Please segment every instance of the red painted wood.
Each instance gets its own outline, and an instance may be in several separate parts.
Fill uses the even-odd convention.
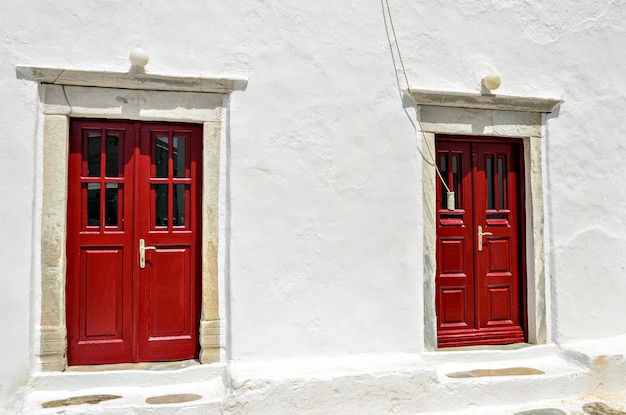
[[[106,337],[123,338],[123,250],[114,248],[108,249],[86,249],[81,250],[81,280],[84,284],[79,295],[81,324],[84,330],[81,340],[85,341],[99,337]]]
[[[437,265],[437,312],[439,328],[444,331],[474,329],[475,299],[474,288],[472,223],[473,217],[470,147],[470,143],[439,142],[437,148],[437,163],[451,189],[456,193],[456,208],[453,212],[446,209],[446,199],[445,190],[438,180],[438,195],[437,202],[438,212]],[[457,188],[454,187],[454,176],[452,162],[455,156],[457,160]]]
[[[197,357],[200,301],[201,175],[202,131],[200,126],[194,125],[96,120],[71,120],[68,190],[67,284],[68,361],[70,365],[182,359]],[[174,167],[174,158],[180,158],[171,150],[165,157],[165,177],[155,178],[155,153],[150,150],[154,142],[151,134],[157,130],[169,137],[185,137],[185,147],[179,163]],[[107,162],[107,140],[101,141],[99,149],[88,143],[90,134],[119,136],[119,163]],[[157,227],[155,223],[156,207],[153,188],[156,183],[169,187],[168,197],[163,205],[167,216],[165,225]],[[139,269],[138,252],[138,238],[144,238],[147,245],[157,245],[157,251],[147,251],[147,267]],[[173,191],[175,185],[182,185],[186,188],[178,203],[178,210],[184,208],[184,213],[175,218]],[[88,196],[97,185],[100,189],[100,199],[88,204]],[[111,193],[109,198],[104,197],[107,191]]]
[[[437,214],[437,242],[436,304],[439,346],[454,346],[521,342],[525,340],[522,296],[523,292],[522,277],[523,241],[520,227],[523,223],[523,216],[519,206],[523,203],[521,144],[514,140],[473,140],[467,137],[437,137],[438,164],[447,173],[445,177],[448,183],[453,183],[450,159],[456,152],[462,155],[462,179],[458,178],[460,195],[457,209],[452,213],[444,207],[445,195],[438,177]],[[493,235],[483,236],[483,250],[479,252],[477,244],[477,226],[482,226],[484,231]]]
[[[147,264],[145,270],[140,270],[137,282],[140,288],[137,312],[142,323],[138,328],[137,361],[145,361],[167,359],[180,359],[197,357],[199,351],[198,338],[201,263],[199,254],[201,230],[201,200],[200,196],[201,178],[202,131],[200,126],[158,123],[144,123],[141,130],[140,181],[147,184],[140,189],[138,201],[142,214],[137,217],[137,237],[145,239],[147,245],[156,246],[156,250],[147,252]],[[167,196],[167,224],[157,226],[157,217],[155,185],[166,185],[168,189]],[[156,137],[168,137],[167,177],[157,174]],[[175,185],[185,185],[184,198],[186,206],[183,224],[173,220]],[[174,178],[174,149],[171,145],[175,137],[185,138],[184,167]]]
[[[134,260],[132,230],[132,219],[133,203],[132,192],[124,191],[119,194],[119,218],[117,226],[106,226],[102,219],[98,225],[88,225],[87,189],[89,185],[99,185],[101,189],[106,189],[106,184],[116,184],[125,189],[132,188],[133,178],[132,165],[122,162],[119,177],[106,177],[106,165],[104,155],[100,154],[100,170],[89,175],[87,138],[89,133],[95,133],[105,137],[108,133],[120,136],[119,150],[122,161],[131,157],[133,150],[134,124],[129,122],[94,122],[72,119],[70,139],[68,185],[66,302],[68,338],[68,361],[69,365],[126,362],[132,352],[132,277]],[[96,207],[98,217],[104,218],[105,203],[102,197]],[[101,153],[106,148],[101,144]]]

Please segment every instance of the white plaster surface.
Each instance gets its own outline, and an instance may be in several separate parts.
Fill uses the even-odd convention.
[[[421,158],[416,150],[415,110],[402,104],[403,77],[394,65],[381,2],[319,0],[315,2],[263,1],[117,2],[31,0],[4,7],[0,16],[0,251],[0,411],[15,413],[20,405],[20,389],[33,369],[40,286],[37,266],[42,172],[38,86],[16,75],[16,65],[118,71],[129,70],[128,53],[139,45],[151,55],[146,73],[186,76],[222,75],[249,79],[246,89],[231,95],[222,176],[220,210],[223,214],[220,281],[227,281],[227,302],[219,307],[227,317],[227,354],[235,363],[263,362],[270,359],[306,358],[314,368],[317,355],[338,358],[357,354],[418,353],[424,350],[424,314],[423,265]],[[622,125],[626,107],[626,54],[626,3],[622,0],[566,2],[461,0],[456,2],[393,0],[390,4],[407,74],[413,88],[478,93],[482,76],[495,72],[503,78],[497,94],[552,97],[564,100],[556,114],[546,116],[543,137],[546,278],[551,337],[557,344],[626,335],[626,216],[621,213],[626,203],[626,142]],[[543,385],[524,378],[511,385],[521,397],[529,397]],[[298,395],[297,382],[278,387],[288,396]],[[352,397],[358,400],[371,384],[356,385]],[[550,391],[556,395],[568,389],[567,377]],[[607,342],[595,342],[591,347],[600,355]],[[455,390],[441,389],[438,396],[444,401]],[[575,382],[572,390],[593,392]],[[398,383],[400,392],[416,383]],[[373,406],[372,413],[381,413],[382,406]],[[158,111],[144,116],[159,118]],[[614,359],[612,368],[624,365]],[[322,393],[312,388],[309,396]]]
[[[361,354],[348,357],[321,357],[279,359],[249,362],[234,362],[228,365],[197,365],[181,369],[152,370],[114,370],[94,372],[45,373],[35,375],[28,384],[24,414],[43,415],[55,413],[76,414],[161,414],[338,414],[386,413],[407,414],[506,414],[521,410],[550,406],[568,410],[581,408],[584,402],[600,400],[620,407],[624,394],[626,366],[621,355],[595,356],[599,344],[597,340],[595,345],[589,342],[569,344],[563,349],[553,346],[535,346],[505,350],[478,350],[432,353],[424,355],[399,353],[385,354]],[[54,410],[40,408],[44,402],[89,394],[120,394],[121,399],[91,406],[62,407]],[[464,370],[526,367],[540,370],[545,374],[467,378],[451,378],[448,374]],[[155,407],[144,402],[147,396],[193,393],[203,396],[201,400],[185,405]],[[623,338],[601,340],[610,350],[617,351],[623,344]]]

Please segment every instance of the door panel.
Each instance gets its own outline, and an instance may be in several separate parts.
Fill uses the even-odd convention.
[[[437,265],[437,315],[440,329],[452,331],[474,328],[475,308],[474,278],[472,254],[473,244],[472,235],[473,207],[471,203],[472,185],[470,173],[471,164],[469,144],[453,145],[455,143],[439,142],[437,148],[438,160],[441,173],[446,178],[451,190],[455,192],[455,208],[452,212],[446,209],[446,188],[438,181],[439,196],[437,202],[438,212]]]
[[[72,120],[70,141],[68,199],[67,274],[66,295],[67,299],[68,361],[70,365],[195,358],[199,350],[198,342],[201,260],[199,250],[202,131],[197,125],[94,120]],[[147,246],[145,266],[141,268],[139,258],[139,239],[144,239]]]
[[[461,238],[457,239],[448,238],[441,241],[441,261],[443,265],[440,274],[440,278],[442,283],[439,288],[443,300],[442,309],[442,319],[441,323],[443,327],[467,327],[467,321],[470,311],[469,306],[472,303],[467,291],[467,281],[468,277],[466,272],[467,268],[464,252],[466,251],[466,240]]]
[[[123,339],[123,249],[112,248],[107,250],[99,249],[84,249],[81,253],[81,274],[84,279],[79,301],[81,302],[81,325],[84,329],[81,340],[85,341],[99,339]]]
[[[197,253],[200,246],[200,216],[196,213],[201,211],[199,190],[201,186],[201,140],[192,138],[201,137],[201,127],[192,125],[178,125],[174,128],[167,123],[147,123],[142,126],[140,181],[147,184],[140,189],[139,201],[142,214],[138,218],[138,237],[144,239],[147,245],[157,248],[146,253],[146,267],[140,274],[139,283],[141,287],[138,302],[138,316],[143,323],[139,328],[139,342],[137,359],[141,361],[159,359],[169,355],[172,360],[196,356],[199,351],[197,336],[199,318],[200,284],[198,276],[201,270],[200,257]],[[189,277],[180,278],[181,274]]]
[[[157,336],[167,336],[189,334],[192,328],[189,319],[183,317],[187,314],[182,311],[188,307],[190,292],[189,280],[177,278],[175,276],[189,274],[191,266],[189,249],[159,249],[153,254],[159,257],[155,262],[150,273],[150,286],[152,290],[152,299],[149,303],[151,307],[150,314],[154,323],[150,334],[150,338]]]
[[[446,209],[446,190],[438,177],[437,216],[438,223],[437,236],[438,243],[436,283],[437,289],[436,305],[438,324],[438,345],[443,346],[524,342],[521,293],[521,261],[522,249],[520,225],[521,210],[518,206],[523,199],[521,177],[521,144],[514,140],[493,140],[483,139],[474,141],[470,138],[454,137],[438,137],[437,142],[438,165],[445,180],[456,194],[456,204],[453,212]]]
[[[129,122],[92,123],[74,120],[71,125],[68,183],[68,215],[66,296],[68,339],[68,361],[70,365],[127,361],[132,351],[132,279],[127,277],[133,273],[132,220],[133,201],[132,194],[124,190],[133,186],[134,172],[130,160],[133,152],[134,124]]]
[[[472,144],[477,163],[474,169],[475,218],[476,226],[480,225],[487,236],[483,237],[483,251],[477,252],[476,261],[477,289],[480,319],[479,327],[499,327],[510,342],[523,341],[524,336],[521,327],[519,246],[519,234],[517,210],[519,189],[518,185],[520,165],[515,159],[519,151],[519,145],[489,142]]]

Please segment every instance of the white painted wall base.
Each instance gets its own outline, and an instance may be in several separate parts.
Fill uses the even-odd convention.
[[[22,414],[140,414],[252,414],[256,415],[295,414],[373,414],[468,413],[473,410],[495,411],[499,408],[530,406],[536,402],[556,402],[566,399],[574,400],[599,394],[603,400],[626,389],[626,364],[621,351],[626,350],[626,337],[557,346],[529,346],[514,350],[480,350],[436,352],[420,354],[371,354],[329,358],[291,359],[204,365],[166,371],[126,370],[95,372],[40,373],[33,376],[25,390],[27,397]],[[528,366],[546,373],[542,375],[449,378],[446,374],[477,369],[496,369]],[[98,404],[41,409],[42,402],[89,394],[120,394],[123,398]],[[156,406],[145,403],[146,397],[173,393],[195,393],[202,396],[201,400],[187,403]]]

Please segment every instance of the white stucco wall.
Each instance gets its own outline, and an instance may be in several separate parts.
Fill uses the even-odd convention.
[[[381,2],[320,0],[316,2],[246,1],[176,3],[162,0],[135,3],[67,0],[63,2],[26,1],[5,9],[0,16],[0,127],[0,231],[0,331],[0,401],[5,400],[26,377],[32,365],[34,320],[37,313],[38,271],[38,183],[41,167],[36,84],[16,77],[16,65],[122,71],[128,70],[128,51],[139,45],[152,57],[146,71],[157,74],[246,76],[249,80],[247,89],[232,93],[224,164],[228,170],[224,187],[228,246],[222,247],[223,278],[229,281],[229,355],[236,360],[315,355],[418,351],[423,348],[421,166],[414,127],[415,110],[404,108],[398,87],[406,87],[394,66]],[[391,0],[391,7],[411,86],[418,88],[478,92],[481,77],[490,71],[502,75],[501,94],[555,97],[565,100],[557,113],[546,118],[545,160],[546,253],[552,303],[549,312],[554,341],[626,334],[626,301],[626,219],[620,212],[626,204],[623,119],[626,109],[625,2],[621,0],[568,2],[463,0],[455,2]]]
[[[10,401],[17,388],[25,382],[32,362],[32,344],[31,337],[33,324],[32,301],[32,289],[33,269],[35,262],[32,256],[33,238],[33,221],[36,185],[35,178],[36,152],[34,143],[37,129],[37,102],[29,96],[36,91],[36,85],[23,84],[15,81],[15,70],[10,59],[3,58],[0,63],[0,86],[4,103],[2,105],[3,113],[0,117],[0,127],[3,132],[0,139],[0,174],[5,178],[0,186],[0,256],[3,264],[0,271],[0,330],[3,334],[0,344],[0,413],[4,404]],[[7,50],[4,41],[0,50]]]

